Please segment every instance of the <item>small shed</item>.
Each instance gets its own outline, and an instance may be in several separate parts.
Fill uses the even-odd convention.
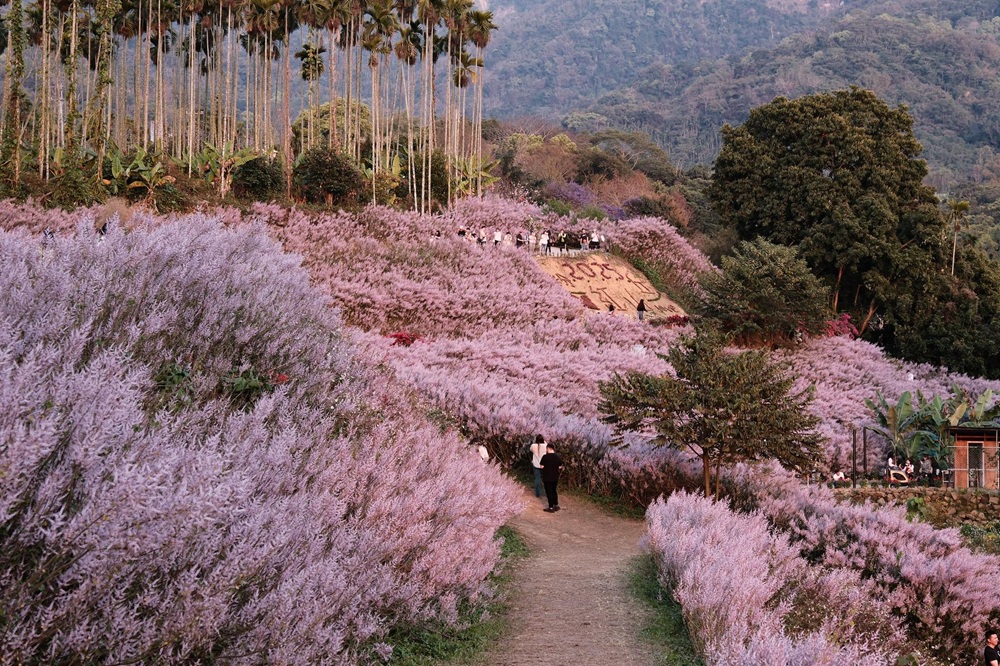
[[[951,474],[954,488],[975,488],[998,489],[1000,480],[1000,457],[997,452],[1000,447],[1000,428],[972,427],[957,426],[948,429],[954,439]]]

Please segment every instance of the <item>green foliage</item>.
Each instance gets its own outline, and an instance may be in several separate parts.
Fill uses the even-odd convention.
[[[591,205],[583,208],[578,212],[578,216],[582,219],[603,220],[607,217],[607,215],[604,210],[597,206]]]
[[[663,587],[659,579],[657,565],[652,555],[646,554],[634,558],[631,564],[629,575],[629,584],[632,595],[651,611],[649,623],[641,629],[641,637],[655,648],[658,666],[702,666],[703,662],[699,659],[693,646],[686,626],[681,605],[672,598],[671,592]]]
[[[595,148],[582,154],[577,165],[576,179],[579,183],[597,179],[609,180],[626,175],[632,171],[632,167],[618,151],[608,152],[599,148]]]
[[[260,397],[274,390],[275,385],[267,375],[251,367],[240,371],[234,370],[221,379],[220,388],[221,393],[229,398],[234,406],[244,411],[249,411]]]
[[[209,184],[217,187],[220,195],[225,197],[231,186],[233,171],[247,162],[257,158],[256,152],[251,148],[244,148],[234,152],[233,143],[229,142],[221,149],[211,144],[205,143],[202,151],[195,156],[196,169]]]
[[[832,288],[834,310],[850,312],[864,337],[882,344],[887,351],[914,361],[943,365],[969,374],[1000,375],[1000,332],[997,311],[1000,306],[1000,270],[972,247],[957,252],[955,276],[947,274],[952,244],[934,193],[922,183],[927,168],[917,157],[921,148],[911,133],[912,119],[905,109],[891,109],[868,90],[854,89],[809,96],[793,101],[780,98],[753,111],[744,126],[723,129],[724,146],[716,163],[715,179],[709,192],[722,221],[738,231],[742,239],[760,237],[796,248],[817,275]]]
[[[311,203],[325,203],[329,205],[341,205],[354,200],[364,187],[364,177],[360,168],[346,155],[323,148],[315,148],[301,155],[293,169],[293,177],[300,196]]]
[[[960,527],[960,533],[971,549],[981,552],[984,552],[996,555],[1000,555],[1000,521],[995,520],[983,526],[969,524],[965,524]]]
[[[893,110],[869,91],[854,89],[804,97],[794,101],[780,98],[755,110],[743,126],[723,128],[723,147],[715,165],[715,179],[709,193],[723,222],[735,228],[745,240],[760,236],[779,244],[796,247],[815,272],[833,286],[835,307],[855,311],[863,329],[874,312],[896,298],[899,290],[935,272],[943,264],[942,221],[933,192],[921,184],[927,168],[916,158],[921,148],[911,133],[912,119],[903,109]]]
[[[176,194],[176,189],[172,187],[176,179],[167,173],[167,168],[158,156],[149,153],[140,146],[131,157],[124,155],[112,146],[104,163],[104,172],[102,182],[110,195],[124,194],[132,202],[138,201],[158,209],[170,209]]]
[[[741,343],[792,344],[804,334],[816,334],[822,331],[830,315],[827,305],[828,292],[793,249],[758,238],[751,242],[744,242],[735,248],[732,256],[723,257],[721,272],[703,274],[702,284],[706,291],[706,313],[720,323],[724,331]]]
[[[629,217],[656,217],[667,220],[671,219],[673,214],[673,210],[669,203],[661,198],[656,198],[645,196],[626,201],[623,206],[624,210]]]
[[[447,664],[466,664],[474,660],[501,637],[506,627],[504,617],[508,609],[504,601],[494,601],[486,606],[462,605],[459,609],[459,622],[454,626],[444,625],[429,627],[403,627],[394,629],[387,639],[394,647],[389,663],[401,666],[433,666]],[[502,541],[501,550],[501,562],[498,568],[490,577],[490,583],[499,590],[496,599],[503,599],[512,586],[514,566],[529,554],[528,547],[517,533],[505,526],[498,529],[496,538]],[[380,659],[372,655],[370,663],[381,663]]]
[[[793,393],[794,377],[785,366],[773,363],[763,351],[730,352],[724,349],[722,336],[714,331],[700,329],[694,337],[685,338],[664,357],[673,367],[675,375],[652,376],[637,372],[618,374],[600,385],[603,400],[599,406],[605,421],[614,425],[618,431],[655,432],[654,444],[689,449],[702,460],[705,496],[710,493],[710,473],[713,466],[716,470],[716,496],[720,491],[719,468],[724,465],[773,459],[791,469],[812,470],[822,463],[821,439],[814,429],[820,420],[806,411],[813,395],[811,389]]]
[[[154,409],[165,408],[174,412],[178,411],[191,404],[194,397],[193,383],[190,369],[175,362],[169,362],[162,365],[153,377],[155,396],[152,406]]]
[[[237,197],[257,201],[268,201],[280,195],[284,186],[284,173],[280,163],[276,160],[263,156],[258,156],[239,165],[233,171],[232,180],[233,192]]]
[[[911,522],[917,521],[920,522],[926,521],[929,514],[929,508],[924,499],[920,497],[910,497],[906,503],[906,512],[907,520]]]
[[[449,177],[447,165],[447,158],[441,150],[436,150],[432,153],[430,168],[431,187],[430,192],[432,210],[444,206],[448,203],[448,189]],[[396,192],[397,196],[404,199],[408,196],[415,196],[421,204],[422,184],[426,168],[424,155],[417,153],[413,155],[414,163],[413,184],[406,181],[402,182]]]
[[[309,129],[310,122],[315,123],[313,132],[314,146],[327,147],[329,143],[330,123],[330,103],[324,103],[311,109],[304,109],[292,123],[292,148],[297,153],[304,149]],[[360,136],[369,136],[371,132],[371,118],[370,111],[367,105],[352,100],[351,109],[351,115],[352,123],[360,122]],[[347,101],[339,98],[336,103],[336,127],[337,139],[334,143],[335,148],[343,143],[346,132]]]
[[[54,175],[48,183],[51,194],[47,202],[55,207],[69,211],[82,206],[88,206],[103,200],[100,190],[94,184],[92,180],[78,171],[70,170]]]

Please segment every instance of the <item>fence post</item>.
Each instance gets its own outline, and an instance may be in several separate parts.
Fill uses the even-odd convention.
[[[857,465],[857,433],[856,429],[852,427],[851,431],[852,433],[852,464],[851,485],[852,489],[856,487]]]
[[[863,474],[866,479],[868,475],[867,462],[867,427],[862,429],[862,435],[863,453],[862,460]]]

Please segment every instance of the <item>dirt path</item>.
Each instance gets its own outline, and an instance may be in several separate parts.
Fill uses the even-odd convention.
[[[490,666],[540,665],[551,666],[652,666],[656,661],[649,647],[638,637],[649,613],[628,592],[627,574],[630,561],[638,552],[638,542],[644,530],[642,522],[609,515],[594,505],[574,497],[560,496],[561,511],[554,514],[545,513],[543,500],[536,499],[532,491],[525,491],[525,512],[511,524],[524,538],[532,553],[519,567],[510,604],[511,629],[508,635],[481,663]]]

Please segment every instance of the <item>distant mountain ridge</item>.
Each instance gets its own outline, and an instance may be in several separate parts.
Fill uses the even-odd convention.
[[[629,83],[638,71],[652,65],[718,58],[755,46],[774,44],[832,15],[844,12],[845,0],[744,0],[738,3],[728,0],[490,0],[488,4],[500,29],[494,35],[487,55],[486,112],[500,116],[564,114],[608,91]],[[848,5],[866,4],[867,0],[858,0]]]
[[[719,130],[724,123],[741,123],[751,108],[779,96],[789,97],[858,85],[870,88],[892,104],[907,104],[916,119],[916,134],[923,144],[936,186],[972,179],[998,161],[1000,150],[1000,2],[994,0],[867,0],[838,4],[750,0],[738,10],[718,1],[597,1],[592,4],[593,26],[617,25],[617,34],[632,26],[635,36],[629,70],[608,71],[587,64],[596,58],[608,63],[626,60],[621,40],[611,39],[611,28],[594,44],[579,41],[581,27],[559,34],[556,27],[570,19],[557,17],[546,23],[540,8],[529,28],[500,25],[505,40],[524,35],[529,46],[535,34],[549,32],[560,54],[574,53],[583,66],[571,72],[563,55],[535,57],[540,69],[531,70],[518,59],[503,61],[504,42],[492,53],[488,91],[503,90],[503,103],[491,97],[488,106],[499,116],[542,114],[561,117],[569,128],[591,130],[615,127],[646,132],[669,150],[673,159],[681,165],[712,162],[719,147]],[[537,7],[560,8],[565,16],[584,16],[583,8],[574,0],[548,0]],[[656,6],[645,25],[633,17],[640,5]],[[629,20],[611,21],[612,9],[631,12]],[[534,90],[523,81],[544,78],[544,89]],[[493,82],[498,73],[513,72],[503,85]],[[518,91],[506,91],[506,84],[521,81]],[[654,42],[665,46],[658,50],[638,48]],[[668,36],[686,32],[686,36],[677,43]],[[519,6],[520,0],[493,3]]]

